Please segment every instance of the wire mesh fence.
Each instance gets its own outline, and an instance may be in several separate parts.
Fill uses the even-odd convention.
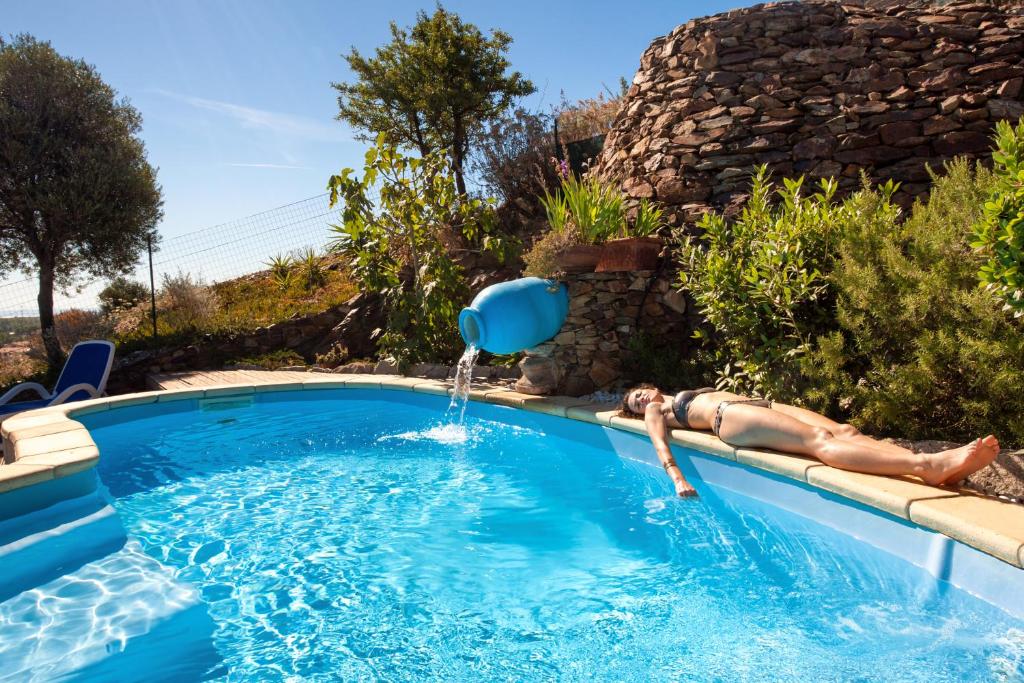
[[[321,252],[331,238],[330,225],[337,220],[337,209],[330,209],[326,193],[215,226],[163,239],[154,249],[152,256],[153,279],[158,290],[164,278],[184,274],[209,283],[223,281],[266,269],[265,262],[274,255],[294,253],[310,247]],[[38,281],[33,277],[0,280],[0,318],[37,317]],[[96,309],[98,304],[97,297],[109,281],[101,278],[82,283],[71,291],[55,292],[54,310],[59,313],[73,309]],[[150,285],[150,264],[148,255],[144,253],[130,278]]]

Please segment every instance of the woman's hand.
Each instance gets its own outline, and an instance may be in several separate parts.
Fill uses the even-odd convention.
[[[669,472],[674,484],[676,492],[679,497],[697,497],[698,495],[696,490],[685,478],[677,468],[675,468]]]

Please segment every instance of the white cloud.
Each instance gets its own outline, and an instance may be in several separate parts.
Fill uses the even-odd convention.
[[[281,135],[320,141],[348,142],[352,140],[347,130],[339,124],[333,124],[308,117],[254,108],[221,101],[185,95],[161,89],[154,89],[155,93],[184,102],[194,107],[216,112],[232,118],[247,128],[272,131]]]

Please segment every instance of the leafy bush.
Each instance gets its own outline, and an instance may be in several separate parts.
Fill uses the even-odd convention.
[[[280,289],[285,290],[292,284],[293,278],[293,267],[296,261],[289,255],[283,255],[279,254],[270,258],[264,265],[268,266],[271,279]]]
[[[313,248],[306,248],[294,262],[298,272],[299,280],[307,292],[312,292],[324,286],[327,281],[327,275],[322,263],[321,259]]]
[[[98,298],[101,312],[105,315],[109,315],[112,311],[127,309],[141,302],[147,301],[150,296],[150,290],[148,286],[140,282],[131,280],[122,276],[114,278],[99,294]]]
[[[336,234],[331,248],[348,260],[352,273],[366,289],[383,293],[388,312],[387,330],[378,340],[379,349],[401,363],[435,360],[453,362],[461,355],[462,343],[457,328],[457,315],[468,295],[463,270],[449,255],[450,244],[474,244],[499,256],[505,255],[505,240],[494,231],[493,208],[487,203],[467,199],[457,191],[450,164],[443,153],[429,154],[421,158],[408,157],[381,135],[376,145],[366,152],[363,179],[352,178],[352,169],[346,169],[328,181],[332,206],[342,201],[342,223],[332,228]]]
[[[236,361],[238,364],[259,366],[271,370],[276,370],[285,367],[302,365],[306,365],[305,359],[295,351],[290,349],[281,349],[258,356],[241,358]]]
[[[665,338],[648,332],[640,331],[629,338],[623,357],[623,368],[628,376],[638,381],[651,382],[665,391],[712,385],[716,380],[716,368],[713,357],[708,355],[703,344],[680,344],[678,339]]]
[[[555,148],[549,117],[518,108],[513,112],[495,121],[478,134],[472,163],[473,169],[486,190],[504,202],[530,214],[540,209],[539,198],[548,188],[557,186],[559,178],[555,169],[548,161]]]
[[[560,254],[568,248],[582,243],[574,227],[570,226],[561,230],[552,230],[541,236],[524,256],[524,275],[545,278],[551,278],[556,276],[560,271],[559,258]]]
[[[984,202],[1003,182],[985,169],[960,160],[947,165],[943,177],[936,177],[928,201],[918,202],[904,225],[882,221],[850,220],[839,246],[839,256],[832,280],[837,291],[837,318],[841,329],[821,337],[816,350],[804,359],[803,370],[815,389],[807,395],[812,405],[852,419],[855,424],[872,431],[914,438],[934,438],[963,441],[992,431],[1007,445],[1024,443],[1024,329],[988,292],[978,287],[976,275],[982,257],[971,248],[972,227],[988,210]],[[885,199],[876,193],[863,193],[864,201],[880,203]]]
[[[582,180],[572,175],[563,179],[559,192],[556,197],[546,195],[542,203],[550,221],[553,215],[557,223],[552,221],[551,228],[561,231],[567,223],[571,223],[577,230],[584,244],[598,245],[610,238],[616,233],[622,231],[626,223],[626,210],[621,192],[593,177]]]
[[[102,315],[97,311],[78,309],[68,309],[56,315],[54,321],[57,336],[63,348],[70,350],[73,345],[81,341],[108,336],[109,331]]]
[[[174,329],[197,329],[203,327],[218,311],[219,301],[214,291],[199,278],[194,279],[189,273],[179,272],[176,276],[165,275],[158,296],[158,316]]]
[[[750,197],[738,218],[731,222],[719,214],[707,213],[698,225],[704,232],[700,242],[681,236],[682,284],[688,288],[717,337],[713,348],[719,364],[719,386],[791,401],[801,393],[800,358],[811,349],[815,337],[834,329],[834,292],[828,279],[833,267],[838,239],[852,212],[866,211],[865,220],[876,220],[893,224],[897,210],[887,201],[875,205],[856,196],[844,204],[835,202],[836,182],[822,180],[816,193],[805,197],[802,180],[785,179],[779,191],[769,181],[767,168],[763,166],[754,174]],[[896,189],[890,184],[884,190],[886,197]],[[772,194],[778,195],[778,206],[772,204]]]
[[[647,237],[656,233],[665,225],[664,220],[664,211],[661,207],[647,199],[643,197],[638,204],[632,228],[629,232],[632,236],[641,237]]]
[[[578,141],[606,134],[610,129],[621,107],[629,85],[625,79],[620,79],[618,94],[609,91],[608,97],[603,93],[599,93],[597,97],[581,99],[573,103],[568,102],[563,95],[557,116],[560,141],[565,142]]]
[[[996,294],[1017,317],[1024,315],[1024,116],[1015,127],[1005,121],[998,121],[995,134],[996,150],[993,154],[995,180],[991,193],[985,202],[982,219],[977,223],[975,238],[971,245],[988,257],[978,272],[980,281]]]

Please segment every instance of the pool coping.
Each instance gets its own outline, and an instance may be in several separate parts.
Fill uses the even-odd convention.
[[[733,448],[709,433],[675,429],[669,435],[672,444],[788,478],[884,512],[942,534],[1015,566],[1024,569],[1024,507],[969,491],[929,486],[910,477],[887,477],[844,471],[827,466],[815,459],[756,449]],[[117,407],[268,392],[309,389],[386,389],[436,395],[450,395],[452,382],[391,375],[311,375],[307,380],[264,384],[244,383],[195,388],[153,391],[100,398],[13,414],[0,421],[4,458],[0,468],[0,494],[71,475],[95,467],[100,453],[86,428],[73,418]],[[470,400],[515,408],[585,422],[646,436],[642,420],[622,417],[607,405],[565,396],[536,396],[519,393],[506,387],[482,385],[470,390]]]

